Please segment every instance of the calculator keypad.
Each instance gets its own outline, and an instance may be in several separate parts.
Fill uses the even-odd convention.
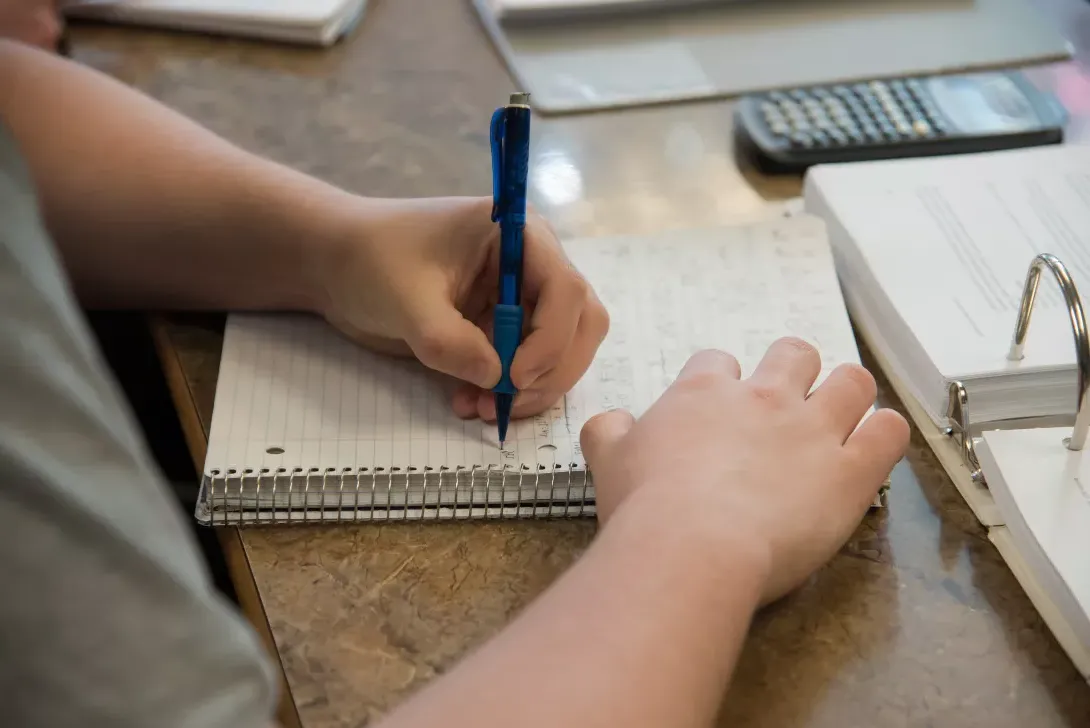
[[[759,104],[760,113],[768,129],[776,139],[795,148],[828,148],[932,140],[948,135],[949,129],[918,79],[907,79],[770,92],[764,95]]]

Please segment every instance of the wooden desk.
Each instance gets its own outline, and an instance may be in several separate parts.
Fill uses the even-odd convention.
[[[810,586],[758,616],[722,714],[723,726],[1077,726],[1090,721],[1090,694],[924,444],[917,436],[907,459],[896,467],[888,509],[870,514],[849,543]],[[74,36],[76,57],[131,82],[249,148],[369,195],[490,194],[486,119],[512,87],[470,10],[461,0],[387,0],[373,3],[355,39],[327,52],[123,30],[82,28]],[[363,726],[376,719],[496,631],[576,559],[595,534],[590,521],[272,528],[223,532],[247,613],[276,645],[294,702],[281,712],[282,720],[312,728]],[[631,231],[735,221],[764,214],[774,202],[799,193],[798,180],[765,180],[738,169],[730,151],[730,105],[715,103],[536,122],[558,186],[554,199],[537,201],[563,234]],[[181,317],[157,322],[160,349],[196,460],[201,463],[211,417],[223,319]],[[1090,23],[1081,0],[1039,0],[1077,18],[1071,32],[1090,51]],[[1042,77],[1081,87],[1090,99],[1090,81],[1053,74]],[[881,403],[900,406],[882,381]]]

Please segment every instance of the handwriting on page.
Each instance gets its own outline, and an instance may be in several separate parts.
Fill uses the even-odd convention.
[[[611,329],[588,372],[568,395],[540,415],[513,422],[504,451],[499,450],[495,424],[456,418],[450,405],[451,383],[418,365],[371,354],[321,322],[307,317],[233,315],[228,325],[208,460],[214,467],[240,463],[267,469],[444,468],[506,466],[537,472],[583,464],[578,436],[586,420],[603,411],[620,407],[640,415],[671,385],[688,359],[700,349],[719,348],[735,354],[748,375],[775,339],[790,334],[812,341],[822,353],[826,371],[842,361],[859,361],[820,222],[802,218],[754,227],[677,233],[655,238],[610,238],[573,241],[568,247],[574,264],[586,275],[611,313]]]
[[[744,228],[678,232],[670,238],[581,240],[569,245],[569,255],[599,293],[611,316],[611,329],[588,373],[566,399],[568,432],[599,412],[620,407],[641,415],[673,382],[688,359],[701,349],[718,348],[737,356],[745,375],[751,372],[774,340],[790,334],[811,341],[823,353],[823,375],[841,362],[859,360],[824,234],[814,221],[806,220]]]

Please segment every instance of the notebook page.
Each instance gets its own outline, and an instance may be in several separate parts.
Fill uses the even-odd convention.
[[[639,415],[671,384],[689,357],[703,348],[720,348],[737,355],[745,376],[752,371],[770,344],[780,336],[795,335],[813,342],[823,354],[823,377],[839,363],[860,361],[820,219],[800,217],[745,227],[663,233],[655,237],[620,237],[574,240],[565,245],[575,266],[586,276],[611,314],[611,329],[587,373],[564,399],[542,415],[513,423],[506,451],[499,451],[495,425],[455,418],[448,403],[453,383],[415,363],[375,355],[346,340],[320,320],[300,316],[232,315],[228,321],[205,470],[303,468],[467,468],[509,465],[535,470],[584,466],[577,440],[583,424],[595,414],[619,406]]]
[[[817,190],[850,237],[851,254],[859,256],[939,369],[948,379],[1030,368],[1056,368],[1074,364],[1070,328],[1062,298],[1050,275],[1041,285],[1023,361],[1010,363],[1006,358],[1028,265],[1037,253],[1054,253],[1064,262],[1083,291],[1090,290],[1090,146],[1066,145],[998,153],[815,168],[808,179],[808,198]]]

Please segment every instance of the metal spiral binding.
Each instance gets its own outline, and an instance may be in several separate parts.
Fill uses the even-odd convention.
[[[1065,439],[1065,446],[1073,450],[1080,450],[1084,447],[1090,427],[1090,340],[1084,308],[1075,283],[1066,267],[1055,255],[1039,254],[1034,257],[1027,272],[1011,342],[1007,355],[1008,360],[1017,361],[1023,358],[1026,339],[1042,273],[1046,269],[1052,273],[1062,293],[1070,320],[1075,344],[1078,382],[1075,422],[1071,437]],[[973,443],[970,426],[968,394],[961,382],[954,381],[950,384],[947,414],[949,424],[944,433],[956,440],[974,482],[986,485]]]
[[[527,466],[421,467],[249,469],[213,470],[203,478],[196,516],[205,525],[321,524],[354,522],[539,518],[571,518],[596,515],[592,479],[585,467],[573,464],[538,465],[536,471]]]

